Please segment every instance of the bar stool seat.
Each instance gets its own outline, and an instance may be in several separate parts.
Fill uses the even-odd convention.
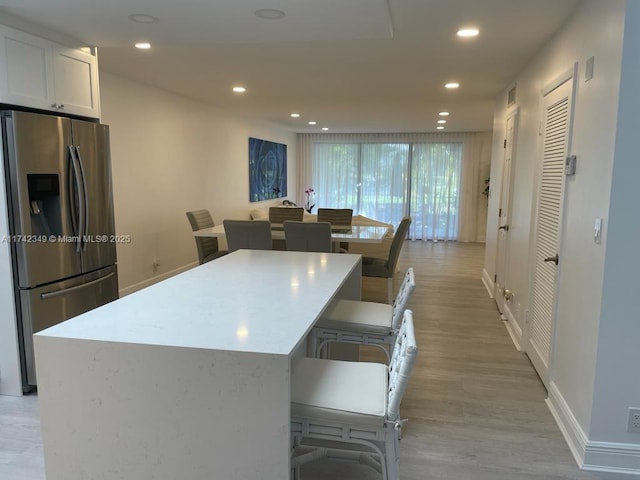
[[[309,357],[301,359],[292,367],[291,415],[295,417],[313,418],[350,424],[371,425],[383,426],[386,416],[388,390],[387,369],[386,365],[377,363],[362,363],[343,361],[330,361]]]
[[[361,332],[381,335],[385,335],[390,333],[392,325],[393,307],[388,304],[352,300],[336,299],[326,309],[318,323],[318,326],[336,329],[356,329]]]

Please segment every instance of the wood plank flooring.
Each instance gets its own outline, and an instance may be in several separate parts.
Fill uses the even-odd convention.
[[[417,285],[409,306],[414,312],[419,349],[418,361],[402,406],[402,415],[410,420],[404,427],[400,448],[400,479],[408,480],[629,480],[632,476],[584,472],[578,468],[561,434],[544,402],[546,392],[525,355],[516,351],[480,279],[484,256],[484,244],[405,242],[399,263],[402,273],[410,266],[414,267]],[[44,473],[36,394],[19,398],[0,396],[0,480],[44,480]],[[303,466],[303,480],[335,479],[352,480],[380,479],[379,475],[368,467],[335,461],[324,460]],[[378,279],[363,279],[363,299],[385,301],[386,281]],[[378,360],[378,352],[367,350],[361,353],[366,360]],[[396,290],[402,274],[396,276]]]

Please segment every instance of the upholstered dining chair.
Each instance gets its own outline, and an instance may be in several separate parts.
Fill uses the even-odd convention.
[[[399,437],[403,421],[400,417],[400,406],[417,354],[417,347],[411,310],[406,310],[389,365],[369,362],[350,362],[303,357],[292,362],[291,388],[291,430],[292,450],[291,461],[292,479],[300,479],[300,465],[326,456],[356,461],[372,467],[381,473],[383,480],[397,480],[399,463]]]
[[[277,224],[283,224],[286,220],[297,221],[303,221],[304,209],[301,207],[269,207],[269,222]]]
[[[218,258],[230,252],[227,250],[219,250],[218,238],[213,237],[194,237],[198,253],[199,263],[201,265],[205,263]],[[214,222],[208,210],[206,209],[199,210],[186,212],[187,217],[194,232],[198,230],[215,226]]]
[[[319,208],[317,214],[317,222],[328,222],[333,226],[352,226],[353,209],[325,208]],[[349,247],[348,242],[341,242],[339,245],[340,251],[347,252]]]
[[[392,282],[400,252],[406,237],[410,225],[412,220],[407,216],[402,218],[401,222],[395,232],[389,251],[388,258],[362,257],[362,276],[367,277],[387,278],[387,295],[388,303],[391,304],[392,300],[392,293],[393,287]]]
[[[401,328],[401,323],[409,300],[415,288],[415,277],[413,268],[409,268],[404,276],[403,281],[392,305],[382,303],[341,299],[335,299],[326,309],[312,330],[309,345],[310,355],[318,358],[326,345],[333,342],[358,344],[374,346],[382,349],[390,362],[397,335]]]
[[[326,222],[304,222],[284,221],[284,231],[287,250],[292,251],[325,252],[332,252],[331,225]]]
[[[229,251],[234,251],[240,249],[271,250],[272,246],[271,224],[265,220],[223,220],[223,223]]]
[[[273,224],[283,224],[286,220],[295,221],[303,221],[304,209],[301,207],[269,207],[269,221]],[[272,248],[276,250],[287,250],[285,240],[278,239],[274,239],[272,243],[273,247]]]
[[[333,225],[342,226],[351,226],[352,223],[353,211],[352,209],[326,208],[319,208],[317,214],[317,221],[328,222]]]

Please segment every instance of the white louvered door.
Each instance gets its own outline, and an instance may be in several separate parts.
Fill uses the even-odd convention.
[[[553,335],[555,319],[556,291],[556,282],[559,260],[559,235],[561,231],[562,211],[565,178],[564,167],[569,145],[573,78],[570,78],[544,96],[543,146],[541,172],[538,184],[537,217],[535,232],[535,257],[533,286],[528,333],[527,352],[540,377],[547,388],[553,352]]]

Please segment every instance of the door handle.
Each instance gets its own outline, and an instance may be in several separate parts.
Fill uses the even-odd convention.
[[[497,228],[500,230],[504,230],[508,232],[509,230],[509,225],[504,225]]]
[[[113,277],[116,273],[112,272],[108,274],[101,277],[82,284],[77,285],[63,289],[50,292],[41,293],[40,296],[42,300],[45,300],[69,294],[75,292],[79,290],[96,284]]]
[[[543,260],[545,262],[552,262],[556,265],[558,265],[559,260],[559,256],[557,253],[556,255],[552,257],[548,257]]]

